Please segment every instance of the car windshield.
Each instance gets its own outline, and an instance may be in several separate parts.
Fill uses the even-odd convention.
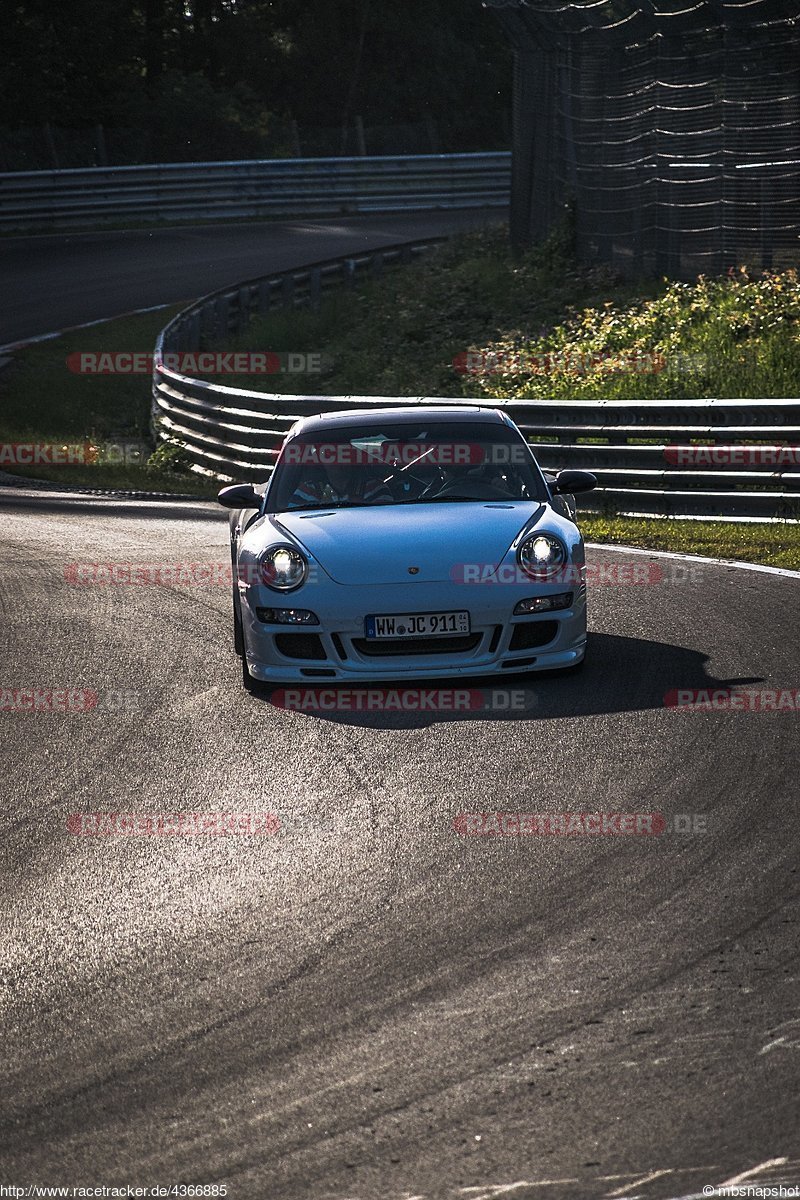
[[[432,503],[442,504],[488,501],[543,501],[548,497],[543,478],[524,439],[516,430],[498,422],[429,422],[421,419],[419,423],[377,424],[329,428],[292,439],[283,450],[270,483],[266,511],[281,512],[343,507]]]

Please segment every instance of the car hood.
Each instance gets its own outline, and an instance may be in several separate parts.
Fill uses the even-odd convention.
[[[410,567],[418,567],[412,578],[425,583],[454,579],[465,563],[499,566],[520,530],[535,523],[547,510],[543,503],[526,501],[510,503],[482,501],[476,502],[392,505],[271,515],[269,523],[279,536],[283,530],[303,546],[338,584],[361,586],[376,583],[408,583],[411,579]]]

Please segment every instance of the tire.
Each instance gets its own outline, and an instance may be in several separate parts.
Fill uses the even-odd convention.
[[[243,654],[241,659],[242,669],[242,680],[243,686],[248,693],[252,695],[259,695],[263,694],[263,685],[256,678],[252,676],[248,668],[246,656]]]
[[[249,670],[245,651],[243,630],[240,606],[238,602],[238,597],[234,597],[233,610],[234,649],[241,662],[242,676],[242,683],[244,688],[249,694],[263,698],[268,695],[271,690],[270,686],[253,676]]]
[[[244,643],[240,604],[235,590],[233,596],[233,644],[235,654],[241,658],[244,656]]]

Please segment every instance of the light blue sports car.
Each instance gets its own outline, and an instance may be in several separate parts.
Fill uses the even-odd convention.
[[[325,680],[353,683],[406,679],[461,678],[580,667],[587,641],[583,542],[575,521],[572,494],[595,487],[594,475],[572,469],[547,480],[519,429],[502,411],[481,406],[422,406],[351,410],[301,419],[290,430],[265,490],[244,483],[223,488],[218,499],[231,513],[234,638],[246,688]]]

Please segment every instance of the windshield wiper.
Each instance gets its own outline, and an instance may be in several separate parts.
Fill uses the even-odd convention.
[[[496,498],[470,496],[461,494],[449,494],[445,495],[437,495],[426,497],[418,497],[400,503],[438,503],[455,502],[494,503],[513,500],[513,497],[494,497]]]
[[[445,495],[434,496],[429,498],[429,502],[472,502],[481,503],[490,502],[493,500],[505,499],[500,497],[490,498],[485,496],[478,497],[460,494],[449,494]]]
[[[276,511],[288,513],[311,511],[326,511],[332,509],[360,507],[375,507],[381,504],[388,504],[392,501],[347,500],[346,500],[324,502],[294,506]]]

